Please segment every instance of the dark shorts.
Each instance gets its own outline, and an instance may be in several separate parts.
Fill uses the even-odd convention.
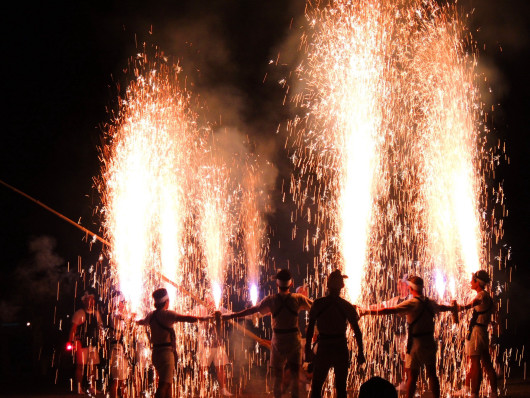
[[[350,361],[350,354],[348,348],[346,339],[338,339],[322,340],[318,342],[316,355],[314,359],[314,369],[313,378],[319,379],[322,378],[327,378],[327,375],[330,368],[334,368],[335,378],[346,380]]]
[[[154,348],[152,354],[152,362],[158,375],[159,379],[159,383],[172,383],[175,369],[175,361],[174,354],[171,347],[166,347],[162,348]]]
[[[292,365],[301,365],[301,347],[300,332],[293,332],[295,333],[278,334],[274,333],[271,343],[271,355],[270,359],[271,363],[271,367],[280,369],[284,367],[286,363]]]

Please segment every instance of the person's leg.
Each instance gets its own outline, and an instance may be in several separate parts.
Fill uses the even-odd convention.
[[[171,383],[165,382],[159,382],[155,395],[155,398],[171,398]]]
[[[324,376],[323,373],[323,369],[322,371],[318,371],[314,370],[311,386],[311,398],[321,398],[322,390],[322,388],[327,376],[327,371]]]
[[[497,379],[496,374],[489,352],[485,351],[482,356],[482,365],[485,372],[489,381],[490,387],[492,392],[492,396],[495,397],[497,396]]]
[[[420,371],[419,367],[418,369],[414,368],[410,368],[409,373],[409,377],[407,381],[407,398],[414,398],[416,387],[417,380],[419,376]]]
[[[434,398],[439,398],[440,396],[440,389],[439,380],[436,373],[436,365],[428,365],[426,368],[427,375],[429,382],[429,387],[432,393]]]
[[[118,396],[118,388],[119,382],[118,380],[113,378],[109,389],[110,398],[117,398]]]
[[[119,386],[119,390],[121,393],[121,398],[128,398],[129,394],[128,396],[127,381],[128,380],[120,380],[119,383],[118,388]]]
[[[396,390],[399,392],[404,391],[402,392],[406,391],[407,381],[409,377],[410,370],[404,366],[404,361],[403,363],[402,378],[399,384],[399,385],[396,386]]]
[[[230,395],[226,393],[228,393],[228,388],[227,390],[226,385],[225,365],[217,366],[215,366],[220,389],[223,395]]]
[[[482,377],[480,363],[480,356],[474,355],[470,357],[471,364],[470,369],[470,390],[472,394],[476,397],[478,397],[480,385]]]
[[[322,388],[325,382],[330,368],[330,364],[328,363],[327,359],[324,355],[323,351],[319,349],[320,350],[315,358],[313,362],[314,367],[313,370],[313,374],[311,386],[311,398],[320,398],[322,393]]]
[[[281,398],[282,393],[281,389],[282,389],[283,367],[273,367],[271,368],[273,380],[273,387],[274,397],[277,398]]]
[[[337,398],[347,398],[347,376],[348,372],[349,364],[348,352],[346,352],[340,360],[335,361],[334,365],[335,383],[336,394]]]
[[[287,369],[289,369],[290,373],[290,374],[291,396],[294,398],[298,398],[299,394],[299,374],[300,364],[298,363],[287,363]]]
[[[90,364],[87,364],[87,377],[89,390],[91,394],[96,394],[97,370],[97,365],[96,365],[92,363],[88,363]]]
[[[83,392],[82,386],[83,376],[84,365],[81,363],[77,363],[76,366],[75,371],[76,391],[77,394],[82,394]]]

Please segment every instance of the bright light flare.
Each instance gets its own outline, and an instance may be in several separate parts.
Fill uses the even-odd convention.
[[[440,269],[436,269],[434,273],[435,283],[435,288],[440,299],[443,299],[444,297],[446,286],[446,280],[444,275]]]
[[[221,285],[217,282],[212,282],[212,294],[214,301],[215,308],[219,310],[220,306],[222,296],[222,292]]]
[[[249,293],[252,304],[254,306],[257,304],[258,300],[258,291],[257,287],[255,283],[251,283],[249,290]]]

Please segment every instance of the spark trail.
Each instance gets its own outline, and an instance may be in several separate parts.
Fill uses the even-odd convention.
[[[199,136],[193,114],[190,110],[188,94],[184,91],[179,91],[176,85],[176,77],[168,66],[147,64],[145,59],[136,60],[145,73],[137,73],[135,80],[128,86],[118,117],[107,133],[110,144],[106,151],[103,175],[105,190],[103,195],[105,207],[105,226],[112,248],[110,255],[111,263],[116,271],[120,288],[136,313],[143,312],[142,302],[149,303],[150,288],[157,279],[157,273],[161,273],[174,280],[180,281],[182,276],[180,270],[183,239],[189,206],[188,201],[193,192],[189,192],[189,177],[193,172],[193,166],[190,162],[194,154],[194,141]]]
[[[470,298],[469,273],[480,268],[492,269],[485,263],[487,242],[486,225],[480,216],[485,210],[484,131],[479,120],[482,115],[477,83],[475,49],[456,6],[438,6],[435,1],[416,1],[338,0],[323,4],[307,4],[307,28],[302,40],[303,59],[296,73],[298,81],[293,100],[298,107],[298,116],[291,120],[289,144],[295,169],[291,183],[291,192],[298,206],[296,218],[303,217],[313,226],[304,242],[304,249],[316,251],[314,283],[316,294],[324,294],[321,278],[334,268],[341,268],[350,278],[346,287],[350,299],[358,304],[367,305],[390,298],[403,274],[420,274],[426,282],[426,294],[442,301],[453,298],[466,302]],[[364,336],[374,336],[367,343],[369,362],[374,363],[369,372],[384,374],[393,381],[398,378],[399,351],[392,330],[399,326],[390,319],[363,319]],[[447,377],[442,382],[442,394],[450,393],[462,378],[462,345],[441,353],[439,366],[447,370]],[[464,341],[465,322],[437,330],[443,347]],[[391,340],[390,353],[381,353],[380,343]],[[448,317],[442,317],[438,325],[449,322]]]

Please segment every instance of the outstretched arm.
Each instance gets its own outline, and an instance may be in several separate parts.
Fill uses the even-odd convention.
[[[454,311],[456,307],[453,305],[448,306],[448,305],[439,304],[438,307],[439,312],[441,312]]]
[[[172,321],[175,322],[180,322],[195,323],[199,321],[206,321],[212,319],[212,317],[208,316],[201,316],[183,315],[176,313],[172,313]]]
[[[254,314],[255,313],[259,311],[259,307],[257,306],[253,306],[241,311],[234,313],[222,315],[222,320],[226,320],[243,317]]]
[[[467,304],[463,305],[458,305],[457,303],[456,307],[457,311],[460,311],[467,310],[475,306],[482,304],[482,300],[480,298],[476,298]]]
[[[399,309],[401,308],[395,307],[382,308],[378,307],[380,308],[362,310],[362,314],[365,315],[384,315],[397,314],[403,312]]]

